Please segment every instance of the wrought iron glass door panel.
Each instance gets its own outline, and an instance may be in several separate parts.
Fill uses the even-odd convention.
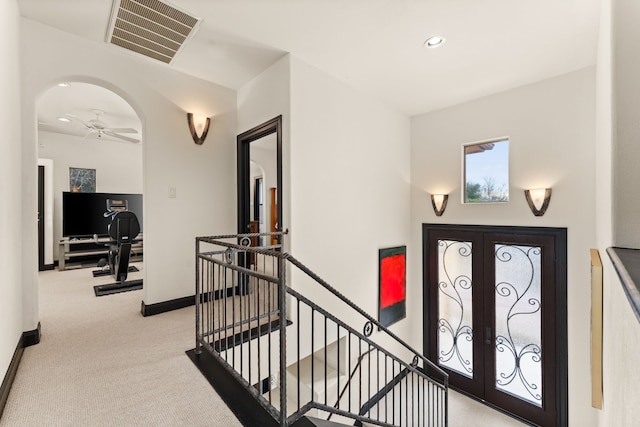
[[[473,378],[473,325],[472,316],[473,312],[472,301],[472,242],[438,239],[437,243],[438,249],[438,293],[437,350],[438,364],[469,378]]]
[[[477,393],[482,393],[484,369],[483,358],[477,356],[482,350],[482,326],[483,307],[474,300],[484,292],[477,285],[482,285],[482,275],[481,264],[476,261],[477,256],[481,255],[484,243],[474,233],[456,232],[433,233],[430,236],[429,247],[434,249],[428,261],[433,286],[429,295],[428,310],[431,315],[431,324],[435,325],[425,338],[434,344],[429,349],[428,357],[450,373],[450,385]]]
[[[541,283],[540,276],[542,248],[535,247],[495,244],[494,248],[495,274],[494,286],[495,344],[495,370],[494,375],[497,389],[541,407],[543,401],[542,378]]]
[[[485,227],[459,226],[425,225],[424,241],[425,313],[425,354],[450,373],[451,385],[529,422],[543,426],[567,425],[566,406],[566,338],[566,229],[506,227]],[[558,256],[558,241],[564,255]],[[565,309],[558,310],[558,298]]]
[[[556,265],[556,250],[553,237],[544,235],[484,233],[485,276],[484,280],[490,291],[485,294],[486,321],[492,329],[492,343],[485,346],[485,400],[525,419],[544,426],[555,426],[557,417],[556,400],[556,285],[555,275]]]

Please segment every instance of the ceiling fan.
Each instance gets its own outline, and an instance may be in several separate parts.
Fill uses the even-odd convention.
[[[115,128],[109,126],[99,118],[105,113],[100,110],[95,109],[91,111],[96,115],[96,118],[86,121],[72,114],[65,114],[66,117],[84,126],[88,132],[85,136],[86,137],[94,135],[98,138],[101,138],[107,136],[133,143],[138,143],[139,139],[132,138],[121,134],[124,133],[139,133],[135,128]]]

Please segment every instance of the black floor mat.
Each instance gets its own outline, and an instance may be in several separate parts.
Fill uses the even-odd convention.
[[[116,283],[104,285],[98,285],[94,286],[94,291],[96,296],[102,296],[114,294],[124,292],[142,289],[143,287],[143,279],[127,281],[123,283]]]
[[[93,277],[98,277],[102,276],[111,275],[112,274],[110,270],[108,269],[100,269],[98,270],[93,270],[92,275],[93,273]],[[128,268],[128,272],[137,272],[140,270],[135,266],[129,266]]]

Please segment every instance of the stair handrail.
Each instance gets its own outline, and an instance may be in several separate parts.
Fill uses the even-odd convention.
[[[302,263],[290,254],[286,253],[281,255],[302,271],[335,296],[364,317],[370,322],[396,341],[412,353],[427,366],[435,371],[442,376],[444,385],[448,388],[448,379],[449,375],[441,368],[412,347],[358,306],[337,290],[330,285]]]
[[[328,421],[334,413],[330,411],[335,409],[337,414],[348,416],[360,421],[367,419],[357,414],[342,414],[339,408],[341,400],[365,357],[375,350],[388,354],[406,367],[405,369],[424,375],[428,372],[437,374],[440,378],[438,379],[444,391],[444,407],[447,408],[449,376],[443,369],[420,353],[315,273],[292,255],[283,251],[284,247],[281,239],[276,245],[251,247],[251,237],[276,235],[281,236],[288,234],[289,230],[272,233],[250,233],[209,236],[196,238],[196,259],[210,259],[214,255],[223,255],[229,259],[227,268],[277,284],[281,290],[278,294],[280,316],[287,316],[287,293],[301,301],[306,301],[310,307],[316,306],[317,311],[352,333],[374,347],[358,357],[357,362],[346,383],[340,392],[336,404],[332,407],[312,402],[304,406],[309,408],[314,407],[329,412]],[[294,266],[331,294],[367,320],[364,335],[361,335],[351,327],[336,318],[290,287],[287,282],[286,261]],[[248,269],[241,265],[231,265],[232,254],[248,252],[270,256],[277,260],[277,273],[270,277]],[[296,417],[287,418],[286,373],[286,350],[287,345],[286,322],[281,321],[278,327],[280,343],[280,410],[278,414],[280,425],[285,426]],[[399,357],[389,353],[373,342],[366,331],[373,331],[374,325],[381,332],[409,351],[413,357],[412,362],[403,362]],[[222,250],[200,252],[200,241],[227,248]],[[198,339],[199,309],[200,298],[196,298],[196,352],[201,348]],[[196,285],[199,277],[199,264],[196,260]],[[221,239],[237,239],[237,243],[225,241]],[[445,408],[444,421],[447,426],[447,416]],[[423,363],[423,368],[418,367],[420,359]],[[375,424],[387,425],[379,422]],[[434,377],[428,376],[433,381]]]

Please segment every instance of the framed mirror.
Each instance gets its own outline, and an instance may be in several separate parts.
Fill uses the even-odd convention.
[[[463,203],[500,203],[509,201],[509,139],[506,137],[477,143],[463,145]]]

